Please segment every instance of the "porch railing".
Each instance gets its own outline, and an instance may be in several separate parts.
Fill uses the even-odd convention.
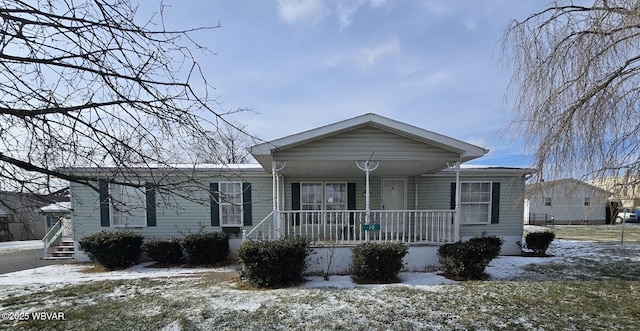
[[[55,223],[43,238],[42,241],[44,242],[43,249],[43,257],[46,258],[48,254],[49,247],[56,245],[60,240],[63,233],[65,229],[62,224],[62,220],[60,220]]]
[[[410,243],[440,244],[455,242],[454,210],[378,210],[370,211],[368,224],[366,211],[342,210],[338,211],[322,210],[312,211],[282,211],[275,213],[270,217],[257,225],[247,234],[246,239],[259,239],[257,233],[268,234],[269,238],[263,239],[275,239],[273,235],[278,233],[282,236],[299,236],[307,238],[314,242],[332,242],[340,244],[355,244],[368,241],[399,241]],[[275,221],[279,217],[279,222]]]

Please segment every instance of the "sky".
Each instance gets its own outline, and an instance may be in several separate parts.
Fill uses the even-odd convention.
[[[368,113],[374,113],[490,149],[490,154],[470,163],[515,167],[526,167],[532,165],[521,140],[511,138],[505,130],[512,118],[511,104],[504,97],[511,72],[501,62],[500,40],[507,25],[514,19],[520,20],[543,8],[547,1],[527,0],[444,1],[440,0],[277,0],[191,1],[165,0],[164,20],[168,27],[177,29],[220,25],[220,27],[193,33],[192,38],[209,49],[213,54],[196,53],[208,83],[215,87],[214,95],[224,110],[249,109],[227,118],[246,127],[252,135],[268,141]],[[158,9],[161,3],[145,2],[139,14]]]

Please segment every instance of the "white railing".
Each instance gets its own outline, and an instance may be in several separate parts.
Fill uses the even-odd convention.
[[[408,243],[415,243],[438,244],[455,242],[454,210],[377,210],[369,212],[369,223],[365,211],[342,210],[336,211],[320,210],[322,211],[279,211],[281,233],[286,236],[299,236],[307,238],[312,241],[333,242],[340,244],[355,244],[368,241],[400,241]]]
[[[62,220],[57,221],[47,233],[42,240],[44,242],[43,249],[43,257],[46,258],[48,254],[49,247],[58,243],[62,235],[65,230],[65,228],[62,223]]]
[[[273,240],[277,239],[275,228],[275,220],[274,211],[272,211],[249,231],[247,232],[243,231],[243,241],[248,240]]]

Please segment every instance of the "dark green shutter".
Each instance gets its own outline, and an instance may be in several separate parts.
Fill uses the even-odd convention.
[[[350,210],[355,210],[356,208],[356,183],[347,183],[347,209]]]
[[[291,183],[291,197],[292,195],[291,202],[291,209],[294,210],[301,210],[301,206],[300,197],[301,199],[300,190],[300,183]],[[298,215],[296,212],[295,217],[294,224],[296,225],[300,225],[299,213]]]
[[[210,201],[211,208],[211,226],[220,226],[220,219],[219,202],[218,204],[219,198],[219,187],[218,183],[210,183],[210,192],[211,202]]]
[[[455,209],[456,199],[456,183],[451,183],[450,198],[450,209],[453,210]]]
[[[350,210],[356,210],[356,198],[357,194],[356,189],[356,183],[347,183],[347,209]],[[355,215],[352,211],[350,214],[349,212],[349,218],[350,224],[354,224],[355,220]]]
[[[492,198],[491,213],[491,224],[498,224],[499,222],[499,214],[500,192],[500,183],[498,182],[493,182],[492,185],[492,195],[491,200]]]
[[[145,187],[146,201],[147,224],[147,226],[156,226],[156,193],[155,189],[152,185],[148,185]]]
[[[99,190],[100,212],[100,225],[103,227],[110,227],[110,213],[109,190],[109,183],[105,181],[99,181]]]
[[[251,183],[242,183],[243,197],[243,226],[252,226],[252,212]]]

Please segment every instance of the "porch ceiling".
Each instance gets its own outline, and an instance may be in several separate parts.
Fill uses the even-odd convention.
[[[307,178],[323,177],[327,178],[334,177],[353,177],[364,176],[364,171],[360,170],[354,161],[350,160],[328,161],[317,160],[311,161],[294,160],[286,162],[286,166],[281,170],[278,173],[287,177],[309,177]],[[446,167],[446,161],[380,161],[379,167],[375,170],[371,172],[371,176],[415,176],[426,173],[436,172]]]

